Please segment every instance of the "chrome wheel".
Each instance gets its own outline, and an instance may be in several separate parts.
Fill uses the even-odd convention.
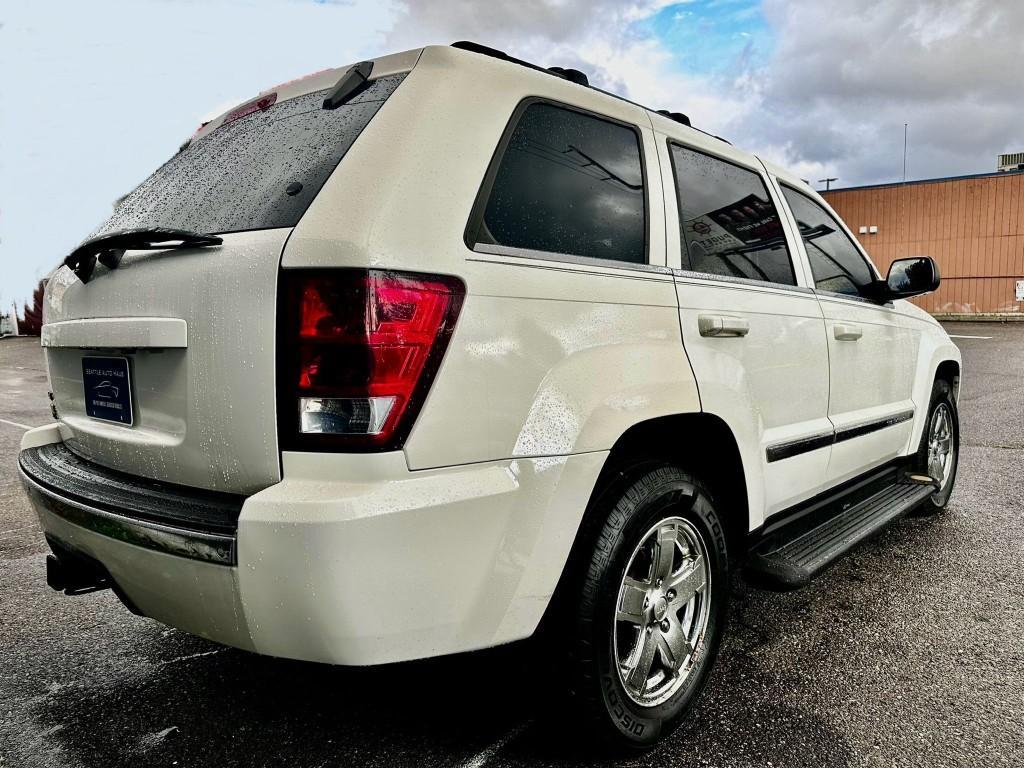
[[[649,529],[630,557],[619,589],[614,626],[614,653],[620,680],[628,696],[638,705],[652,707],[666,701],[684,684],[701,652],[710,613],[710,566],[704,541],[696,528],[688,520],[673,516],[660,522]]]
[[[936,408],[930,420],[928,435],[927,468],[928,474],[939,483],[939,492],[945,489],[950,479],[955,461],[952,418],[950,410],[946,403],[940,403]]]

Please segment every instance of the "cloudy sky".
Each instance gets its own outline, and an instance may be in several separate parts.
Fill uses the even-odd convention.
[[[173,152],[205,116],[247,99],[269,86],[306,73],[405,48],[469,38],[545,65],[573,66],[586,71],[597,84],[650,106],[685,111],[695,124],[791,168],[810,180],[836,175],[841,186],[898,180],[902,175],[903,125],[909,123],[908,179],[994,170],[999,152],[1024,151],[1019,74],[1024,52],[1024,4],[1008,0],[835,0],[633,0],[518,0],[511,2],[357,0],[318,2],[307,0],[52,0],[44,3],[4,3],[0,15],[0,308],[27,297],[37,281],[109,213],[113,200],[136,185]]]

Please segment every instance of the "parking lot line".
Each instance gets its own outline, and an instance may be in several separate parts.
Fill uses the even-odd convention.
[[[24,430],[28,430],[33,429],[33,427],[16,422],[0,418],[0,423],[6,424]]]
[[[990,339],[994,337],[988,336],[966,335],[961,335],[949,334],[949,337],[955,339]]]
[[[461,764],[461,768],[482,768],[488,764],[505,746],[524,731],[532,722],[532,720],[528,720],[511,729],[500,738],[484,749],[474,755],[469,759]]]

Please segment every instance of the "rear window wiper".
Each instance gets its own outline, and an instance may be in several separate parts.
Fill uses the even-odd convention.
[[[223,239],[218,236],[171,228],[151,227],[119,230],[106,233],[85,241],[63,260],[63,264],[69,267],[83,283],[87,283],[92,276],[97,260],[109,269],[117,269],[125,250],[158,250],[182,248],[203,247],[222,244]]]
[[[368,81],[372,73],[373,67],[373,61],[362,61],[349,68],[342,76],[323,103],[323,109],[330,110],[338,108],[363,91],[368,87]]]

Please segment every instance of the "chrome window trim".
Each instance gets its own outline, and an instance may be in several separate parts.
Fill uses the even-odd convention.
[[[822,289],[814,288],[813,291],[820,301],[828,301],[841,303],[845,301],[852,302],[856,304],[867,305],[873,308],[887,310],[891,312],[899,312],[892,302],[880,303],[871,299],[858,295],[844,294],[828,291]]]
[[[632,271],[669,276],[673,273],[670,268],[660,265],[615,260],[536,250],[496,244],[478,243],[471,249],[475,253],[497,256],[507,256],[522,259],[534,259],[586,267],[593,267],[618,271]],[[589,274],[615,274],[612,272],[596,271]],[[476,259],[469,259],[476,261],[487,261]]]
[[[686,282],[713,283],[723,283],[725,287],[743,287],[772,293],[781,292],[793,292],[808,296],[813,296],[814,290],[806,286],[783,284],[741,277],[729,276],[679,269],[672,269],[673,274],[678,278]]]

